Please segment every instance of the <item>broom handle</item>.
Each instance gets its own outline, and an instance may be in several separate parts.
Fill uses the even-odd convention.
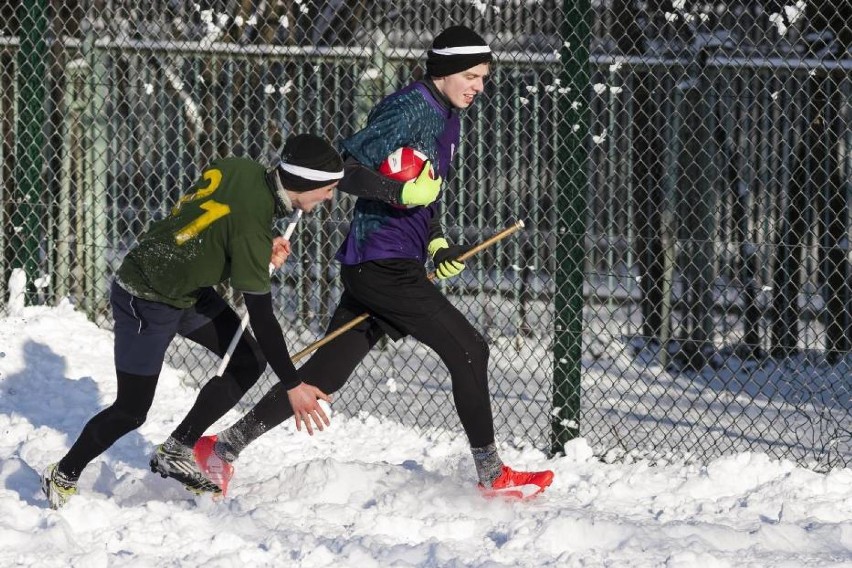
[[[370,314],[366,312],[338,328],[321,339],[313,343],[294,355],[291,359],[294,364],[309,354],[323,346],[352,328],[369,319]],[[524,228],[524,221],[519,221],[514,224],[471,248],[458,257],[458,260],[463,262],[474,255],[501,240]],[[431,273],[427,276],[430,281],[435,279],[435,273]]]

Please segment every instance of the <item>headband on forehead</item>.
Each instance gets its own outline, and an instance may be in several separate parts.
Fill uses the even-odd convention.
[[[279,163],[279,167],[286,172],[305,179],[313,181],[330,181],[340,179],[342,178],[344,174],[343,170],[335,171],[326,171],[309,168],[287,163],[283,161]]]
[[[491,53],[490,47],[486,45],[482,46],[477,45],[475,46],[464,46],[433,49],[430,50],[432,54],[439,55],[449,56],[454,55],[465,55],[485,53]]]
[[[299,192],[308,191],[319,188],[343,177],[343,164],[341,156],[324,138],[311,134],[299,134],[288,137],[276,167],[280,179],[286,190]]]

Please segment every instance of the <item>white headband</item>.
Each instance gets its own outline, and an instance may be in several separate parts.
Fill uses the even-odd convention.
[[[489,53],[492,51],[488,45],[483,46],[464,46],[445,48],[430,50],[437,55],[465,55],[483,53]]]
[[[313,181],[328,181],[340,179],[343,177],[344,173],[342,170],[337,172],[330,172],[303,167],[284,162],[280,162],[278,166],[285,171],[299,177]]]

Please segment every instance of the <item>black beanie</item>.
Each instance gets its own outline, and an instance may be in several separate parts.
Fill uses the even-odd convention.
[[[431,48],[427,53],[426,69],[429,76],[434,77],[442,77],[463,71],[482,63],[490,63],[492,59],[492,54],[488,45],[482,37],[472,30],[464,26],[451,26],[435,37]]]
[[[298,134],[288,138],[282,151],[281,160],[277,167],[281,181],[285,189],[298,192],[313,190],[328,184],[343,177],[343,161],[338,152],[324,139],[311,134]]]

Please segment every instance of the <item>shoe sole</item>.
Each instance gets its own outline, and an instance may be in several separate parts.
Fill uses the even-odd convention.
[[[534,484],[526,484],[528,485],[515,486],[497,489],[486,489],[481,490],[484,496],[491,498],[499,497],[513,499],[526,500],[543,492],[547,486],[542,487]]]
[[[42,475],[41,478],[41,489],[47,500],[50,508],[56,510],[60,506],[53,503],[50,497],[49,486],[49,481],[46,476]]]
[[[513,499],[525,500],[535,496],[545,491],[545,489],[551,485],[554,478],[552,471],[549,476],[543,477],[541,485],[535,484],[528,484],[498,488],[485,488],[480,485],[480,490],[484,496],[490,498],[499,497]]]
[[[154,456],[149,463],[150,468],[152,472],[158,474],[163,478],[170,478],[175,480],[182,484],[185,489],[197,495],[202,495],[211,494],[215,496],[221,494],[221,488],[209,481],[210,487],[199,487],[195,480],[185,477],[177,473],[166,470],[161,467],[158,460]]]

